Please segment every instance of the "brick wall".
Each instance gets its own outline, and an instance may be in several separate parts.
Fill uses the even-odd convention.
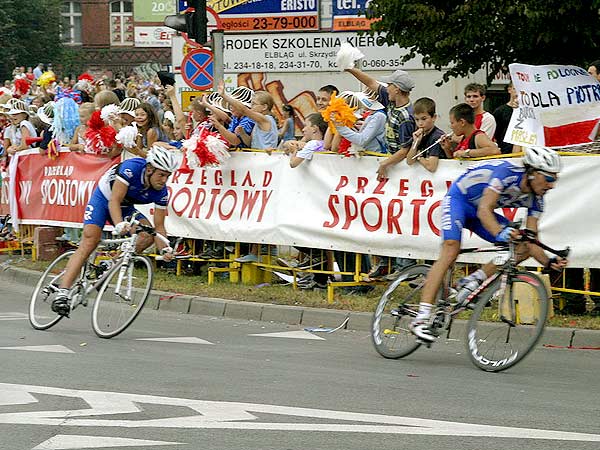
[[[157,62],[163,65],[171,63],[171,50],[163,48],[137,48],[133,46],[110,46],[110,0],[81,0],[82,18],[82,48],[85,53],[85,61],[90,70],[101,69],[107,69],[111,71],[127,71],[133,67],[148,62]]]

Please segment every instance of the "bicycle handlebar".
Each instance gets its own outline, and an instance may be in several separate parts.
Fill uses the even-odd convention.
[[[566,247],[565,249],[561,250],[554,249],[544,244],[537,239],[537,234],[530,230],[525,229],[519,230],[521,238],[515,242],[523,242],[523,241],[532,243],[538,246],[544,250],[562,258],[566,258],[570,252],[570,247]]]
[[[531,230],[525,229],[519,229],[520,222],[510,223],[509,226],[518,230],[520,234],[520,238],[512,241],[516,243],[523,242],[529,242],[540,247],[540,248],[562,258],[567,258],[570,252],[570,247],[566,247],[565,249],[559,250],[552,248],[544,244],[537,239],[537,234]],[[509,243],[497,242],[493,247],[481,248],[465,248],[460,250],[459,254],[472,253],[494,252],[503,251],[509,251]]]
[[[133,234],[137,234],[140,231],[146,232],[152,236],[158,237],[161,241],[167,245],[170,245],[168,238],[157,232],[154,227],[140,223],[137,219],[139,213],[135,212],[127,221],[130,225],[135,227],[134,231],[132,231]],[[112,234],[116,235],[115,231],[113,230]]]

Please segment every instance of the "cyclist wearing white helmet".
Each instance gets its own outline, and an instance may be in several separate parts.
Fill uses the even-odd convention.
[[[539,218],[544,208],[543,196],[556,185],[561,166],[560,157],[554,150],[542,147],[532,147],[524,149],[523,166],[504,160],[487,161],[471,167],[452,184],[442,203],[441,235],[443,240],[440,256],[430,270],[423,288],[419,314],[413,321],[410,328],[421,341],[431,342],[436,339],[429,329],[428,321],[436,296],[447,270],[455,261],[460,251],[463,227],[490,242],[505,242],[519,237],[519,232],[510,226],[507,218],[494,211],[499,208],[527,208],[526,228],[537,234]],[[486,279],[496,271],[496,267],[491,261],[469,276],[459,280],[457,298],[458,302],[465,299]],[[518,249],[520,262],[531,256],[544,266],[556,270],[561,270],[568,264],[566,259],[548,257],[542,249],[534,244],[524,243]]]
[[[143,224],[150,225],[149,221],[134,208],[136,204],[154,204],[154,229],[162,235],[166,237],[165,221],[168,193],[166,184],[169,176],[179,168],[179,155],[164,148],[156,145],[150,149],[146,158],[132,158],[110,168],[100,179],[86,207],[83,223],[84,223],[82,239],[77,250],[70,259],[61,282],[61,289],[52,304],[52,309],[58,313],[68,312],[68,291],[86,260],[96,248],[101,238],[102,230],[108,220],[119,235],[129,232],[129,223],[124,221],[125,217],[138,213],[137,219]],[[140,233],[136,250],[139,254],[154,242],[167,261],[172,259],[172,249],[159,239],[153,237],[146,233]]]

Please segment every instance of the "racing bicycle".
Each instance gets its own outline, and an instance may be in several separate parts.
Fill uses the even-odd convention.
[[[69,291],[70,314],[80,306],[88,306],[88,298],[95,296],[92,312],[92,328],[100,338],[112,338],[126,330],[140,313],[152,289],[154,270],[154,266],[148,257],[136,254],[135,250],[140,232],[146,232],[168,243],[168,239],[156,232],[153,227],[141,224],[134,214],[128,221],[131,227],[131,236],[122,238],[102,239],[96,251],[92,253],[82,268],[78,277]],[[56,313],[50,308],[59,288],[61,279],[65,272],[66,264],[75,251],[71,250],[59,255],[46,269],[35,286],[29,305],[29,320],[34,329],[41,330],[50,329],[65,317]],[[112,260],[97,260],[98,252],[116,250],[116,254]]]
[[[555,250],[539,242],[534,233],[521,229],[520,239],[501,246],[462,249],[461,253],[501,252],[494,259],[500,270],[486,280],[461,303],[456,300],[457,291],[453,288],[454,266],[449,269],[436,298],[437,302],[433,309],[430,321],[430,329],[438,337],[445,331],[449,337],[454,318],[461,313],[468,317],[466,346],[471,362],[477,367],[485,371],[496,372],[510,368],[522,360],[531,352],[543,333],[549,307],[550,296],[542,278],[536,273],[523,270],[517,267],[515,252],[519,243],[526,242],[532,243],[555,255],[566,258],[571,249]],[[376,351],[384,357],[395,359],[406,357],[418,349],[422,344],[431,345],[419,340],[410,332],[409,325],[418,312],[422,288],[431,265],[422,264],[411,266],[402,271],[399,277],[387,287],[380,300],[373,315],[371,335]]]

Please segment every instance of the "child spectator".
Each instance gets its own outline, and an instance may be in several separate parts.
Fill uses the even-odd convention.
[[[88,103],[83,103],[79,106],[79,110],[80,124],[76,129],[73,138],[68,146],[71,151],[78,152],[85,152],[85,134],[88,128],[87,124],[91,117],[91,116],[95,109],[94,103],[86,102]]]
[[[295,139],[294,107],[288,104],[282,105],[283,118],[283,122],[281,127],[279,130],[279,136],[280,142],[282,142]]]
[[[134,122],[135,118],[135,112],[141,103],[139,99],[131,97],[127,97],[121,102],[120,107],[119,113],[121,120],[123,126],[129,126]]]
[[[320,113],[312,113],[307,117],[304,128],[302,130],[306,142],[302,149],[293,149],[290,153],[290,167],[294,168],[297,167],[306,160],[311,160],[315,152],[323,151],[324,143],[323,139],[328,126],[322,117]]]
[[[324,137],[324,150],[340,153],[347,154],[348,150],[351,145],[351,142],[343,137],[333,129],[333,127],[329,126]],[[354,109],[354,114],[356,118],[360,118],[361,114],[358,110],[360,103],[354,92],[350,91],[343,91],[335,95],[343,100],[350,108]],[[326,108],[330,105],[331,98],[329,98]],[[300,141],[304,143],[304,136]],[[324,110],[320,110],[321,114]],[[357,132],[357,129],[353,130]],[[339,125],[342,126],[341,122]]]
[[[210,120],[215,128],[229,143],[231,147],[242,148],[247,148],[251,146],[251,135],[256,122],[244,115],[243,111],[235,104],[230,104],[228,111],[223,105],[223,98],[217,93],[215,94],[220,96],[214,100],[214,107],[209,107],[212,113]],[[244,106],[250,108],[254,92],[250,89],[242,85],[232,92],[231,97],[237,100]],[[229,110],[231,112],[231,116],[226,115]]]
[[[226,94],[223,81],[221,80],[218,85],[218,92],[229,105],[239,108],[241,113],[254,121],[255,125],[252,130],[251,135],[251,148],[256,149],[272,149],[277,147],[278,141],[278,131],[276,121],[272,114],[272,109],[274,105],[274,101],[272,97],[268,92],[262,91],[255,92],[251,103],[250,109],[241,102],[233,97]],[[248,136],[245,130],[239,130],[240,136],[242,140]]]
[[[27,139],[37,137],[37,133],[34,127],[29,120],[29,113],[27,107],[23,101],[19,100],[12,102],[12,108],[6,112],[12,125],[5,130],[4,137],[4,146],[7,155],[11,155],[17,152],[24,150],[28,148]]]
[[[334,122],[338,133],[342,137],[346,139],[356,147],[364,150],[382,153],[387,153],[387,148],[385,144],[385,125],[387,118],[384,107],[382,104],[375,100],[371,100],[367,95],[362,92],[353,92],[354,96],[358,102],[358,107],[357,111],[359,116],[364,119],[358,130],[354,130],[339,123]]]
[[[407,155],[406,160],[408,165],[412,165],[418,162],[430,172],[435,172],[438,166],[439,159],[446,159],[449,157],[439,144],[444,132],[434,125],[437,118],[435,102],[431,98],[424,97],[417,100],[414,105],[414,115],[417,129],[413,134],[413,144]]]
[[[147,150],[158,141],[164,141],[168,140],[161,129],[160,124],[152,106],[147,103],[141,103],[135,111],[135,121],[137,125],[139,133],[136,142],[136,148],[131,150],[134,154],[145,158],[147,154]]]
[[[317,110],[321,111],[327,108],[331,100],[331,96],[335,94],[337,95],[339,91],[337,87],[333,85],[325,85],[318,90],[316,96],[316,102]],[[301,149],[305,143],[304,138],[299,139],[301,140],[294,140],[296,139],[282,141],[280,148],[287,152]],[[332,140],[333,136],[330,139],[327,135],[331,133],[326,133],[325,140],[325,147],[328,149],[332,148],[333,144],[334,144]]]
[[[41,151],[39,152],[45,154],[48,148],[50,141],[52,138],[52,132],[49,130],[53,123],[55,112],[55,106],[54,102],[49,102],[38,110],[37,117],[41,123],[43,127],[38,131],[41,138],[39,145]]]
[[[412,134],[416,129],[410,97],[410,92],[414,89],[415,84],[410,75],[402,70],[397,70],[390,75],[381,78],[385,86],[366,73],[356,68],[345,69],[371,90],[378,92],[378,99],[386,108],[387,116],[385,138],[388,151],[392,156],[383,159],[377,171],[377,178],[380,180],[388,178],[387,172],[390,167],[402,161],[406,156],[412,144]]]
[[[469,105],[464,102],[453,107],[450,111],[449,116],[451,128],[455,136],[464,136],[452,153],[454,158],[465,158],[489,156],[500,154],[500,150],[496,144],[481,130],[475,127],[475,110]],[[452,151],[452,139],[448,136],[443,136],[440,142],[442,147],[447,154]]]

